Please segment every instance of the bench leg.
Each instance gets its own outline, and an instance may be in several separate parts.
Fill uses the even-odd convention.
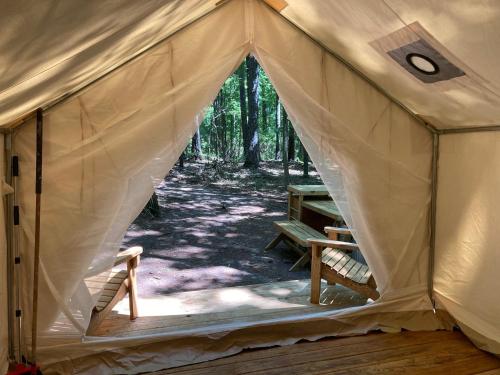
[[[311,265],[311,303],[315,304],[319,304],[321,283],[321,260],[322,250],[321,246],[316,244],[312,244]]]
[[[302,257],[306,251],[298,246],[293,242],[285,236],[284,242],[288,247],[299,255],[299,257]]]
[[[289,270],[290,271],[294,271],[301,267],[305,266],[310,260],[310,256],[309,252],[305,252],[300,258],[297,262],[295,262]]]
[[[286,236],[282,233],[281,233],[273,239],[265,248],[265,250],[270,250],[276,247],[280,242],[286,238]]]
[[[139,255],[127,262],[127,267],[129,283],[129,289],[128,287],[129,297],[130,320],[134,320],[138,317],[137,296],[136,269],[138,265],[139,261]]]

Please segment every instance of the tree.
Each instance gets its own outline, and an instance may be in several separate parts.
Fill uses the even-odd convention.
[[[280,133],[281,111],[281,104],[280,104],[278,96],[276,94],[275,117],[275,148],[274,159],[279,161],[280,157]]]
[[[246,82],[245,62],[237,69],[238,79],[239,93],[240,115],[240,119],[243,142],[244,157],[246,158],[246,153],[249,144],[247,130],[247,110],[245,80]]]
[[[295,132],[292,125],[290,121],[288,120],[286,125],[289,129],[288,134],[289,135],[288,140],[288,160],[291,161],[295,160]]]
[[[148,202],[146,204],[141,213],[141,215],[151,216],[156,218],[160,217],[161,212],[160,207],[158,200],[158,197],[155,191],[153,194],[150,198]]]
[[[179,169],[182,170],[184,168],[185,152],[186,151],[183,151],[180,156],[178,160],[179,165]]]
[[[231,161],[243,162],[245,167],[256,168],[261,160],[283,160],[283,123],[284,109],[271,82],[253,57],[247,57],[238,68],[224,83],[219,93],[211,106],[207,108],[204,119],[200,125],[199,132],[192,140],[191,147],[186,152],[195,159],[202,153],[205,158],[215,158]],[[303,152],[301,144],[289,120],[287,120],[287,157],[289,161],[298,160],[303,161]]]
[[[307,151],[303,145],[304,144],[301,144],[303,159],[303,176],[304,178],[308,178],[309,176],[309,163],[308,165],[309,160],[309,156],[307,152]]]
[[[226,108],[225,91],[223,87],[220,91],[215,100],[213,105],[214,109],[213,119],[214,132],[216,148],[216,157],[226,161],[227,155],[227,131],[226,112]]]
[[[288,122],[288,117],[286,111],[282,107],[281,114],[282,112],[281,119],[283,132],[282,147],[282,157],[284,172],[284,182],[285,188],[289,185],[289,174],[288,151],[288,129],[289,131]]]
[[[191,144],[191,150],[194,160],[202,160],[202,153],[201,140],[201,136],[200,129],[198,128],[192,139]]]
[[[247,127],[243,129],[243,133],[246,134],[247,147],[248,147],[245,153],[244,167],[251,168],[256,168],[259,166],[260,156],[260,148],[258,126],[259,86],[259,77],[258,73],[259,66],[255,58],[251,56],[247,56],[246,61],[247,85],[248,109],[248,116]]]

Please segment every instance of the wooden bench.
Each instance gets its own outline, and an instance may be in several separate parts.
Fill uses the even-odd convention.
[[[310,258],[309,249],[311,248],[308,239],[313,238],[322,238],[326,239],[326,236],[312,228],[301,222],[296,220],[289,220],[285,221],[277,221],[273,223],[279,232],[278,236],[267,245],[265,249],[268,250],[272,249],[278,245],[282,240],[292,249],[296,251],[300,258],[290,269],[290,272],[306,264]]]
[[[90,291],[98,292],[103,290],[98,301],[93,309],[90,323],[86,334],[91,335],[94,330],[98,327],[106,315],[110,313],[115,305],[125,297],[128,292],[129,296],[130,318],[132,321],[138,316],[137,297],[136,269],[140,261],[140,255],[143,251],[143,247],[137,246],[123,251],[118,254],[114,263],[114,267],[127,262],[127,270],[122,270],[112,269],[111,271],[104,272],[92,277],[88,278],[85,282]]]
[[[319,304],[320,294],[321,278],[325,279],[331,286],[337,283],[347,287],[365,296],[374,300],[379,298],[379,294],[376,289],[377,288],[375,280],[368,266],[352,258],[348,253],[354,250],[359,250],[359,248],[355,243],[339,241],[336,239],[339,234],[347,234],[351,232],[346,228],[325,227],[330,239],[319,238],[319,239],[314,238],[309,240],[312,248],[311,252],[312,256],[311,261],[311,303]]]

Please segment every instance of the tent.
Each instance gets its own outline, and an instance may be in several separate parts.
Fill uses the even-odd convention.
[[[41,215],[38,360],[48,373],[131,373],[154,370],[211,359],[238,352],[244,348],[280,344],[335,335],[360,334],[372,330],[435,330],[458,325],[481,349],[500,354],[499,242],[500,174],[495,166],[500,160],[500,78],[497,62],[500,56],[500,4],[491,1],[331,0],[239,0],[69,1],[65,2],[26,0],[2,4],[0,44],[0,123],[2,131],[2,184],[0,266],[2,275],[11,275],[13,258],[20,256],[21,280],[1,280],[0,307],[19,292],[24,326],[17,340],[29,344],[35,217],[36,108],[43,110],[43,187]],[[86,276],[111,267],[125,230],[149,198],[155,183],[167,173],[203,118],[203,109],[214,99],[223,82],[250,52],[256,57],[277,90],[297,132],[354,235],[376,279],[381,298],[367,306],[284,320],[230,325],[221,330],[122,338],[97,338],[84,335],[96,298],[85,285]],[[0,369],[4,371],[9,353],[9,312],[4,307],[0,316]],[[11,177],[12,156],[19,159],[19,177]],[[18,207],[18,223],[12,219],[14,206]]]

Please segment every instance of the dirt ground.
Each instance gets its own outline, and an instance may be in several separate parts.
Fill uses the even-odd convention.
[[[160,215],[156,218],[144,212],[131,224],[123,242],[123,247],[141,245],[144,249],[138,273],[139,293],[141,297],[177,292],[309,278],[309,272],[307,268],[292,272],[287,271],[297,259],[297,255],[283,244],[270,251],[264,251],[265,246],[276,236],[273,221],[286,219],[287,195],[283,180],[281,162],[266,162],[256,171],[242,169],[236,165],[222,165],[211,162],[187,162],[182,170],[176,167],[156,190],[160,206]],[[309,179],[302,178],[301,164],[291,166],[290,183],[311,184],[321,183],[318,174],[312,169]]]

